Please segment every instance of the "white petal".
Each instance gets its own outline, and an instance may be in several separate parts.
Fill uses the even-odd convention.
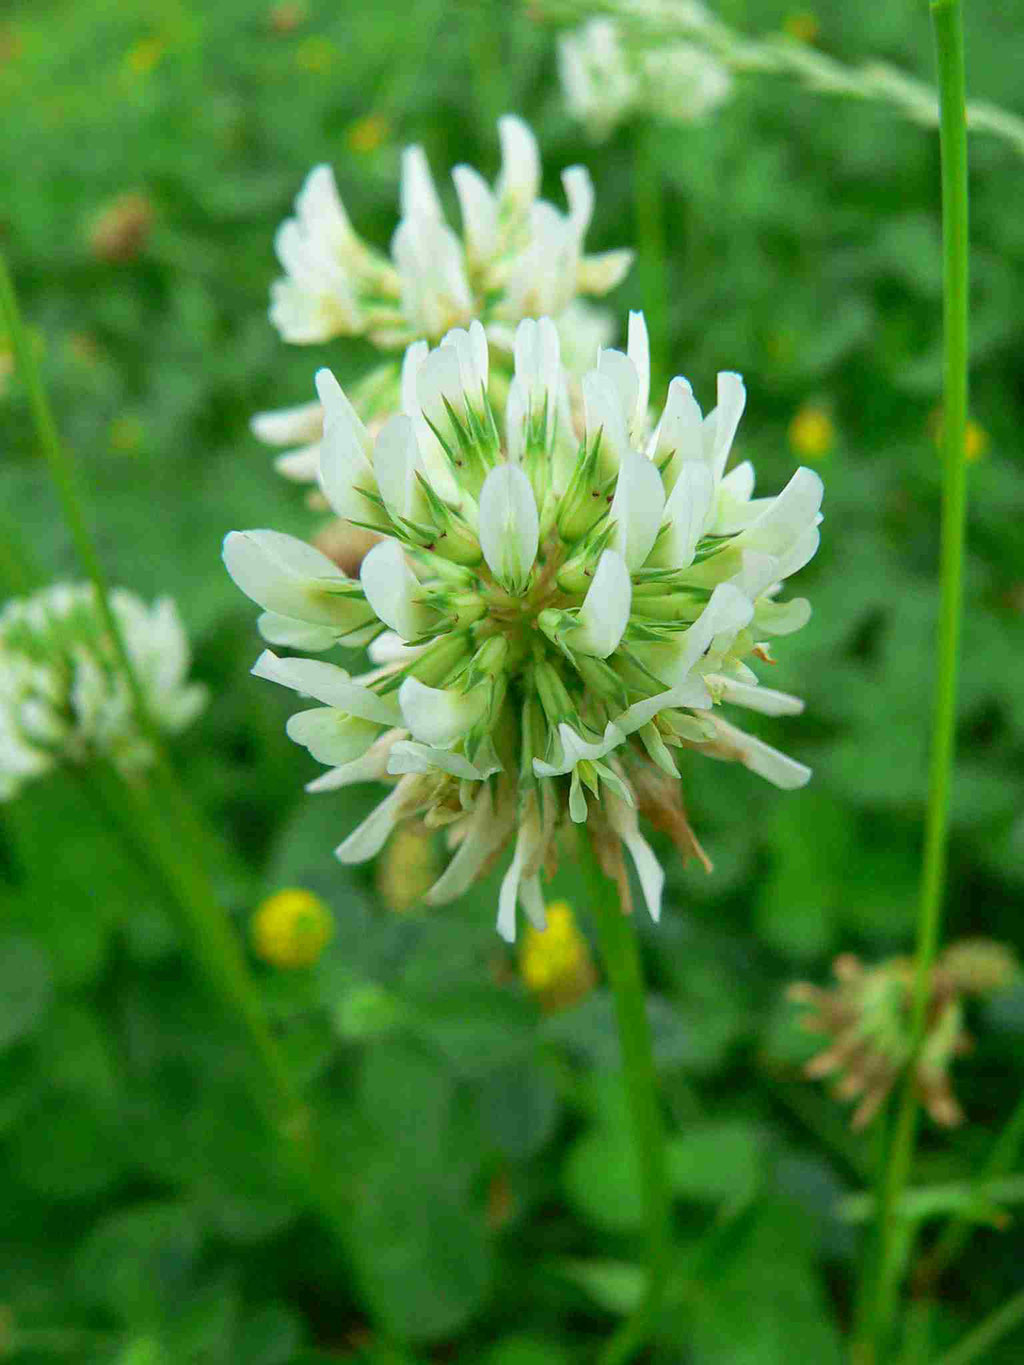
[[[379,781],[385,777],[390,749],[404,732],[393,730],[379,737],[363,755],[332,769],[306,784],[305,791],[312,794],[339,789],[357,783]]]
[[[453,170],[452,175],[459,201],[468,259],[476,266],[489,261],[496,252],[498,227],[497,205],[488,185],[476,170],[466,165],[458,165]]]
[[[714,723],[719,736],[719,742],[730,758],[735,758],[751,771],[764,778],[781,789],[791,790],[803,787],[811,777],[811,769],[776,750],[762,741],[737,729],[715,716]]]
[[[512,592],[523,591],[528,580],[536,558],[539,541],[539,518],[534,493],[529,480],[520,468],[505,462],[491,470],[484,482],[479,499],[479,539],[484,558],[497,579]]]
[[[373,546],[363,559],[360,570],[360,580],[367,599],[376,616],[405,640],[416,639],[434,617],[434,613],[417,601],[419,584],[406,562],[401,546],[395,540],[387,539]]]
[[[616,249],[593,255],[583,256],[578,262],[575,284],[580,293],[604,295],[621,282],[633,264],[635,253],[629,249]]]
[[[713,701],[702,678],[694,676],[687,679],[680,685],[633,704],[624,712],[616,718],[614,723],[628,736],[647,724],[662,711],[684,707],[688,708],[709,709]]]
[[[781,603],[762,597],[756,602],[754,621],[757,629],[761,634],[769,636],[781,636],[796,632],[806,625],[811,615],[811,607],[807,598],[797,598]]]
[[[424,471],[412,419],[398,413],[386,421],[378,434],[373,453],[373,469],[380,495],[396,523],[403,519],[417,520],[425,514],[426,498],[417,475]]]
[[[393,775],[410,773],[425,774],[439,770],[463,780],[482,781],[484,774],[463,755],[412,741],[398,741],[391,750],[386,771]]]
[[[274,467],[277,472],[291,481],[299,483],[316,483],[319,477],[321,449],[320,442],[286,452],[275,458]]]
[[[368,647],[367,651],[370,659],[374,664],[383,665],[394,663],[409,663],[422,652],[423,646],[408,646],[394,631],[386,631],[377,637]]]
[[[688,567],[692,564],[699,539],[704,532],[710,515],[714,494],[713,476],[707,466],[700,462],[692,461],[682,465],[677,479],[665,507],[664,519],[667,529],[659,540],[654,553],[654,563],[676,569]]]
[[[280,658],[266,649],[251,670],[253,675],[276,682],[348,714],[391,726],[399,724],[402,716],[393,696],[381,697],[352,680],[345,670],[323,661],[300,658]]]
[[[485,685],[474,687],[466,694],[449,689],[429,687],[414,677],[408,677],[402,684],[397,695],[404,721],[417,740],[434,747],[447,748],[467,733],[486,713],[489,704],[490,688]]]
[[[465,831],[453,857],[444,872],[425,897],[427,903],[433,905],[445,903],[463,894],[477,877],[493,854],[502,846],[514,826],[515,804],[512,800],[501,803],[496,810],[489,787],[483,786],[473,809],[465,819]]]
[[[630,430],[633,423],[641,392],[641,380],[632,358],[614,348],[599,352],[597,370],[608,382],[614,391],[626,431]]]
[[[645,431],[647,423],[650,388],[650,355],[648,334],[643,312],[629,312],[627,355],[633,364],[639,383],[635,408],[631,418],[634,440],[639,442]]]
[[[324,410],[321,402],[312,402],[287,408],[254,414],[250,420],[250,431],[262,442],[274,445],[301,444],[318,442],[322,436],[324,420]]]
[[[442,220],[443,213],[424,150],[420,145],[411,145],[403,150],[401,162],[400,195],[400,211],[403,219],[414,219],[421,218]]]
[[[665,650],[663,656],[661,646],[655,648],[660,659],[654,670],[674,688],[682,686],[713,642],[720,637],[734,637],[737,632],[749,623],[753,613],[753,605],[745,595],[731,583],[717,585],[708,603],[700,617],[682,636],[678,643]]]
[[[332,594],[332,587],[350,582],[329,558],[299,539],[279,532],[264,529],[229,533],[225,538],[223,556],[228,572],[244,593],[266,610],[298,620],[350,629],[368,617],[361,604]]]
[[[364,755],[380,734],[379,725],[360,718],[346,715],[331,707],[324,706],[292,714],[286,725],[286,733],[293,741],[306,747],[317,761],[333,767],[350,763]]]
[[[595,197],[592,181],[588,171],[582,166],[572,166],[563,171],[561,177],[569,208],[569,220],[578,250],[592,217]]]
[[[603,805],[612,827],[625,844],[633,860],[649,912],[653,921],[658,922],[661,911],[661,897],[665,879],[663,870],[650,846],[639,833],[636,810],[610,790],[604,794]]]
[[[658,534],[665,505],[665,495],[660,475],[654,464],[644,456],[629,450],[623,458],[609,515],[616,525],[611,547],[621,554],[630,572],[639,570],[645,562]]]
[[[417,391],[417,375],[430,350],[429,343],[425,340],[419,340],[410,345],[404,353],[400,383],[401,412],[410,417],[420,416],[420,404]]]
[[[262,638],[268,643],[303,651],[320,652],[333,646],[338,640],[339,633],[337,629],[329,626],[313,625],[271,612],[263,612],[257,622],[257,628]]]
[[[585,741],[567,722],[561,722],[558,727],[558,739],[562,752],[562,761],[551,763],[534,757],[533,770],[537,776],[546,777],[559,776],[573,771],[580,760],[598,761],[623,743],[626,737],[616,723],[609,722],[601,739],[597,741]]]
[[[373,857],[382,849],[398,820],[402,818],[402,810],[405,794],[400,783],[397,788],[371,812],[369,816],[351,833],[335,851],[336,856],[342,863],[353,864],[365,861]]]
[[[592,582],[577,617],[578,628],[570,635],[571,649],[605,659],[617,648],[628,623],[631,605],[632,589],[628,568],[622,556],[613,550],[604,550]]]
[[[730,372],[720,372],[717,378],[717,406],[708,416],[705,423],[705,454],[718,481],[722,477],[736,431],[745,407],[746,394],[741,375]]]
[[[750,548],[766,554],[781,557],[789,552],[795,543],[817,525],[823,493],[823,485],[820,476],[808,468],[800,468],[794,474],[784,489],[768,506],[761,516],[736,538],[734,545],[742,549]]]
[[[468,329],[452,328],[441,338],[440,347],[454,347],[458,357],[461,388],[467,400],[478,410],[488,386],[489,357],[486,333],[480,321],[474,318]]]
[[[683,466],[691,462],[705,463],[702,432],[703,420],[700,408],[693,396],[690,384],[684,378],[676,377],[670,383],[665,408],[651,442],[650,451],[652,458],[661,466],[668,460],[664,467],[664,482],[666,490],[671,492]]]
[[[602,457],[600,464],[602,476],[609,477],[617,471],[626,453],[632,449],[627,427],[626,416],[615,387],[605,372],[593,370],[584,375],[582,382],[586,436],[588,447],[600,434]],[[603,351],[601,355],[602,361],[613,352]]]
[[[329,369],[322,369],[317,372],[316,381],[324,409],[324,432],[320,450],[319,479],[321,489],[333,509],[338,515],[351,520],[368,521],[373,519],[375,509],[359,490],[375,493],[378,485],[369,459],[373,441]]]
[[[497,120],[503,165],[495,190],[500,200],[513,203],[519,211],[525,210],[536,197],[540,182],[540,160],[536,140],[529,126],[521,119],[510,114]]]
[[[725,678],[717,679],[722,700],[762,714],[774,716],[800,714],[804,709],[804,702],[795,696],[760,686],[756,686]]]

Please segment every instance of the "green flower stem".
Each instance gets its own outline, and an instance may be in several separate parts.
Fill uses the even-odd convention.
[[[0,251],[0,306],[27,391],[41,449],[53,478],[77,553],[95,589],[98,607],[124,673],[140,727],[152,746],[157,783],[171,813],[170,823],[156,808],[149,793],[124,783],[127,800],[120,806],[152,860],[160,867],[188,925],[191,946],[220,998],[238,1019],[261,1066],[276,1108],[291,1123],[299,1109],[290,1077],[268,1025],[257,989],[249,974],[243,954],[206,874],[200,851],[208,841],[165,756],[161,737],[148,712],[144,694],[111,607],[108,582],[82,509],[73,463],[59,436],[38,367],[25,328],[5,258]]]
[[[941,562],[941,598],[938,631],[938,672],[934,709],[929,800],[927,814],[916,953],[912,1026],[915,1057],[924,1036],[930,977],[939,945],[943,888],[947,861],[948,821],[954,757],[958,663],[966,516],[965,442],[968,376],[968,194],[964,48],[960,0],[932,0],[931,11],[939,72],[944,272],[944,478]],[[910,1175],[918,1120],[918,1102],[910,1066],[896,1120],[883,1193],[874,1321],[876,1347],[888,1334],[902,1268],[902,1251],[907,1245],[899,1227],[896,1210]]]
[[[937,1365],[970,1365],[974,1362],[986,1359],[988,1350],[1024,1321],[1024,1291],[1021,1291],[969,1333],[950,1351],[938,1359]]]
[[[127,839],[134,837],[134,852],[159,876],[178,914],[182,931],[204,973],[232,1015],[241,1022],[270,1085],[270,1116],[294,1137],[306,1126],[302,1106],[270,1028],[237,939],[209,884],[196,871],[190,859],[181,856],[180,844],[173,830],[169,828],[145,780],[122,778],[113,768],[97,763],[93,776],[100,799]],[[258,1096],[267,1110],[266,1094],[261,1090]]]
[[[607,1342],[599,1357],[600,1365],[618,1365],[631,1359],[649,1339],[664,1297],[671,1247],[671,1207],[666,1168],[665,1128],[658,1097],[658,1087],[637,938],[629,917],[622,912],[617,884],[605,876],[598,863],[586,826],[579,830],[580,856],[598,932],[598,938],[607,976],[614,995],[623,1067],[646,1218],[648,1281],[643,1298],[634,1313]]]
[[[914,1277],[918,1293],[925,1295],[930,1293],[945,1270],[960,1254],[975,1230],[975,1224],[964,1214],[959,1214],[952,1219],[929,1253],[922,1261]],[[1005,1127],[997,1139],[983,1168],[974,1182],[980,1191],[987,1189],[989,1183],[1006,1177],[1016,1166],[1024,1139],[1024,1096],[1022,1096]]]
[[[666,362],[668,353],[666,301],[668,293],[665,212],[662,166],[657,145],[657,127],[646,119],[636,128],[634,151],[634,218],[638,257],[637,267],[638,281],[649,339],[651,359],[651,392],[659,395],[663,381],[660,369]]]

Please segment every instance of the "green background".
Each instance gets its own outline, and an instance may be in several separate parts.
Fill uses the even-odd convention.
[[[318,364],[354,378],[374,357],[364,343],[286,348],[265,319],[274,232],[311,164],[331,161],[357,230],[384,247],[394,226],[400,146],[421,140],[454,218],[448,167],[461,160],[497,172],[496,116],[523,113],[542,143],[547,197],[561,203],[560,168],[584,160],[598,191],[590,250],[633,242],[637,125],[591,146],[561,104],[551,29],[514,4],[307,5],[296,28],[281,33],[263,4],[8,2],[0,16],[0,225],[60,424],[88,489],[90,519],[112,579],[144,595],[176,597],[213,701],[174,754],[187,787],[228,851],[216,858],[217,883],[241,930],[260,898],[288,884],[315,889],[336,913],[336,939],[316,969],[289,974],[254,965],[295,1075],[320,1110],[327,1194],[345,1210],[341,1251],[307,1208],[251,1105],[244,1051],[182,953],[164,908],[79,784],[54,777],[4,809],[0,850],[0,1325],[21,1361],[291,1365],[348,1356],[540,1365],[587,1359],[635,1294],[640,1221],[619,1089],[610,1001],[602,987],[569,1012],[544,1018],[519,984],[493,927],[495,877],[456,906],[423,917],[394,915],[375,893],[372,869],[342,869],[330,851],[376,796],[368,790],[306,798],[315,764],[283,735],[290,700],[246,673],[258,649],[253,610],[222,571],[218,547],[227,529],[264,525],[308,535],[312,516],[246,429],[251,412],[307,400]],[[817,466],[826,484],[822,549],[797,586],[815,605],[810,626],[780,644],[772,684],[807,698],[804,718],[769,722],[759,732],[816,769],[806,791],[782,795],[743,770],[691,758],[682,779],[689,812],[716,870],[683,869],[665,846],[669,889],[661,927],[641,924],[660,1066],[671,1119],[680,1256],[660,1345],[664,1360],[758,1365],[839,1360],[857,1266],[857,1230],[841,1219],[837,1200],[865,1184],[873,1151],[822,1089],[798,1079],[802,1043],[781,992],[794,977],[824,982],[836,951],[878,959],[910,947],[924,796],[941,474],[931,426],[940,395],[940,257],[936,136],[876,107],[829,101],[782,79],[748,77],[706,125],[646,130],[665,196],[669,373],[683,372],[709,407],[717,369],[742,370],[750,397],[737,448],[774,492],[796,467],[787,426],[808,400],[831,411],[837,440]],[[1021,323],[1024,288],[1024,162],[1008,147],[981,135],[972,143],[972,414],[990,439],[971,471],[962,690],[947,906],[948,935],[985,934],[1020,946],[1024,853],[1024,580]],[[1023,1085],[1024,989],[1008,992],[970,1017],[977,1048],[954,1072],[969,1122],[951,1135],[926,1129],[918,1180],[959,1180],[980,1161]],[[34,442],[22,389],[8,378],[1,401],[0,494],[50,576],[80,577]],[[926,5],[853,6],[832,0],[816,5],[822,48],[849,63],[881,57],[932,79]],[[937,1335],[947,1341],[1018,1288],[1024,1234],[982,1230],[945,1288]],[[974,96],[1019,106],[1024,37],[1008,6],[968,6],[969,87]],[[89,252],[90,223],[112,196],[137,189],[153,201],[155,225],[136,259],[107,264]],[[776,30],[797,5],[721,0],[719,13],[752,34]],[[387,139],[371,153],[352,149],[351,126],[370,112],[387,120]],[[618,318],[642,300],[650,263],[642,260],[609,302]],[[581,889],[566,868],[556,884],[590,928]],[[1018,1360],[1020,1337],[988,1357]]]

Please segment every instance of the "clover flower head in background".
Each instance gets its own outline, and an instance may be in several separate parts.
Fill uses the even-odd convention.
[[[300,888],[289,888],[272,895],[261,903],[253,914],[250,926],[252,944],[255,954],[271,965],[283,969],[296,969],[315,965],[333,936],[334,922],[328,907],[315,894]]]
[[[310,345],[344,335],[365,335],[383,349],[401,348],[421,338],[435,343],[450,329],[480,319],[494,340],[507,339],[520,318],[544,313],[558,317],[578,294],[604,294],[622,279],[633,258],[628,249],[584,256],[583,241],[593,213],[594,193],[588,173],[581,165],[568,168],[562,176],[569,211],[563,212],[538,197],[541,172],[538,148],[530,128],[511,114],[498,121],[503,167],[493,188],[472,166],[460,165],[452,173],[462,218],[461,236],[447,223],[423,148],[413,145],[403,151],[400,193],[400,220],[392,238],[390,258],[363,242],[356,234],[343,207],[331,169],[323,164],[312,169],[296,201],[296,213],[279,228],[275,246],[285,274],[272,288],[271,319],[285,341]]]
[[[394,783],[388,796],[336,850],[343,863],[375,857],[396,825],[413,818],[446,830],[453,857],[425,898],[435,904],[459,896],[514,841],[514,855],[499,897],[499,930],[512,939],[518,901],[537,925],[545,922],[541,871],[552,868],[560,828],[590,821],[607,868],[625,886],[623,848],[633,857],[651,915],[659,916],[663,873],[638,826],[640,813],[683,838],[677,759],[687,748],[744,765],[784,789],[804,785],[810,771],[720,717],[721,703],[779,716],[800,711],[798,699],[762,686],[746,660],[769,659],[768,640],[800,629],[811,612],[806,599],[777,600],[782,582],[814,556],[823,487],[817,473],[801,468],[777,497],[753,498],[754,472],[749,462],[725,470],[746,397],[739,375],[719,374],[717,408],[704,416],[684,378],[672,380],[660,419],[649,422],[649,345],[642,315],[632,314],[627,353],[604,349],[582,381],[583,437],[574,435],[556,325],[548,318],[521,321],[514,338],[515,369],[500,427],[490,398],[489,347],[482,323],[449,332],[434,350],[421,341],[408,349],[403,368],[404,411],[388,420],[373,439],[329,370],[316,376],[326,418],[319,483],[335,514],[380,533],[354,580],[307,543],[269,529],[231,533],[225,540],[225,564],[239,586],[264,609],[259,628],[268,643],[309,654],[341,644],[369,646],[373,669],[359,678],[325,661],[264,651],[253,671],[319,703],[291,717],[287,732],[331,770],[310,785],[315,792],[373,779]]]
[[[128,685],[111,640],[103,624],[92,586],[57,584],[26,598],[11,600],[0,613],[0,799],[12,798],[25,782],[65,763],[84,763],[97,758],[110,761],[124,773],[144,767],[152,760],[151,746],[139,729]],[[205,688],[187,681],[190,658],[187,639],[173,602],[165,598],[149,607],[128,591],[114,590],[110,602],[142,689],[150,718],[161,731],[178,732],[192,722],[206,702]]]
[[[553,1012],[570,1007],[590,993],[597,981],[597,974],[588,943],[578,926],[569,903],[561,901],[546,906],[546,927],[540,930],[531,924],[527,926],[519,953],[520,974],[524,983],[546,1012]]]
[[[634,254],[625,248],[587,256],[582,248],[594,207],[594,191],[586,169],[575,165],[562,172],[567,212],[538,197],[541,169],[536,139],[523,120],[509,114],[498,121],[503,166],[493,187],[470,165],[457,165],[452,172],[461,215],[461,235],[447,223],[423,148],[410,145],[402,154],[399,222],[392,239],[390,257],[361,241],[346,214],[330,166],[318,165],[309,174],[296,202],[295,214],[278,229],[275,249],[286,274],[273,285],[270,318],[286,342],[311,345],[342,336],[366,335],[380,349],[400,349],[420,339],[435,345],[448,330],[480,319],[493,348],[495,365],[510,368],[514,326],[525,316],[551,315],[557,323],[567,363],[590,367],[598,346],[611,339],[607,319],[577,296],[605,294],[625,276]],[[313,482],[324,414],[319,403],[257,414],[251,426],[258,439],[290,448],[276,462],[281,474],[301,482]],[[398,367],[385,364],[348,393],[359,415],[371,425],[398,410]]]
[[[594,17],[559,39],[558,55],[560,79],[569,111],[586,127],[595,142],[607,138],[619,124],[636,114],[671,123],[693,123],[703,119],[731,95],[732,83],[728,69],[708,50],[690,42],[659,42],[646,48],[628,43],[614,20]]]
[[[853,954],[843,954],[832,965],[837,984],[829,990],[796,982],[787,991],[789,1000],[814,1010],[802,1018],[806,1030],[830,1036],[831,1044],[808,1063],[804,1071],[812,1079],[836,1076],[835,1095],[842,1101],[860,1100],[850,1124],[857,1130],[869,1125],[911,1061],[914,964],[901,956],[867,968]],[[985,996],[1006,988],[1016,977],[1017,965],[1011,950],[998,943],[981,939],[956,942],[941,955],[932,971],[924,1042],[915,1066],[915,1081],[922,1104],[936,1123],[950,1128],[963,1121],[963,1113],[952,1091],[949,1069],[954,1058],[970,1050],[971,1040],[963,1028],[965,996]]]

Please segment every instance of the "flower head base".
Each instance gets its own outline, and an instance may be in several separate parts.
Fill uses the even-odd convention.
[[[140,731],[128,685],[113,644],[103,624],[91,586],[57,584],[24,599],[12,600],[0,614],[0,800],[12,798],[25,782],[60,765],[104,758],[125,772],[146,766],[153,758],[151,746]],[[186,682],[189,664],[188,642],[173,602],[165,598],[149,608],[132,593],[115,589],[110,602],[143,692],[150,719],[162,730],[175,733],[189,725],[206,703],[205,688]]]
[[[657,793],[678,778],[677,756],[687,747],[740,763],[786,789],[803,785],[810,771],[719,717],[720,702],[781,716],[801,710],[798,699],[760,687],[746,657],[767,657],[767,638],[797,630],[810,615],[806,600],[777,601],[780,583],[815,554],[822,487],[817,474],[800,469],[776,498],[754,499],[751,465],[724,472],[746,396],[738,375],[719,375],[717,408],[703,416],[685,379],[673,379],[661,419],[650,428],[647,334],[640,314],[630,318],[628,353],[604,350],[583,380],[584,434],[578,439],[570,422],[557,332],[550,318],[520,322],[505,420],[499,424],[491,401],[488,342],[481,323],[450,332],[434,350],[414,344],[405,360],[406,409],[372,437],[328,371],[317,376],[326,418],[319,483],[334,512],[383,536],[364,558],[357,582],[305,543],[272,531],[233,532],[225,542],[225,563],[240,587],[264,609],[259,629],[269,643],[317,653],[336,643],[369,645],[375,668],[358,679],[326,662],[265,652],[253,670],[318,702],[289,721],[289,734],[332,770],[310,786],[319,792],[366,779],[397,780],[388,798],[336,850],[345,863],[374,857],[398,822],[414,818],[447,830],[454,857],[426,897],[433,904],[461,895],[515,833],[512,863],[500,889],[499,930],[514,938],[517,902],[538,925],[545,914],[541,873],[554,859],[555,833],[566,820],[599,823],[611,846],[630,852],[651,915],[659,915],[662,873],[638,826],[638,808],[664,807],[661,826],[688,831],[680,803]]]
[[[561,314],[578,294],[603,294],[620,281],[630,264],[633,253],[623,250],[587,257],[582,244],[593,211],[593,191],[587,172],[577,165],[562,174],[569,211],[564,213],[538,197],[541,171],[537,144],[527,124],[512,115],[498,120],[503,167],[493,188],[471,166],[459,165],[452,171],[462,219],[461,237],[448,225],[422,147],[410,146],[403,152],[400,197],[401,218],[392,239],[390,259],[358,238],[345,211],[330,167],[321,164],[310,172],[296,202],[296,213],[278,231],[275,246],[286,275],[272,286],[271,320],[287,342],[317,344],[342,335],[366,335],[378,346],[395,349],[423,337],[435,343],[451,328],[478,318],[498,337],[507,336],[523,315]]]
[[[875,1117],[902,1072],[909,1066],[913,1049],[912,1030],[914,967],[909,959],[897,958],[866,968],[853,954],[842,954],[832,966],[838,984],[830,990],[796,982],[788,991],[789,999],[814,1010],[801,1021],[808,1031],[830,1035],[831,1045],[808,1062],[805,1074],[814,1079],[838,1075],[835,1094],[842,1101],[860,1100],[852,1119],[852,1128],[862,1129]],[[953,1058],[970,1050],[971,1039],[963,1029],[963,997],[990,994],[1011,984],[1017,969],[1012,952],[1001,944],[985,940],[968,940],[948,947],[932,971],[924,1042],[913,1073],[922,1104],[935,1122],[946,1127],[959,1125],[964,1115],[952,1092],[949,1071]]]
[[[334,924],[329,908],[316,896],[300,887],[280,891],[263,901],[254,913],[250,926],[253,948],[256,954],[271,965],[285,970],[311,966],[317,962],[333,936]]]

